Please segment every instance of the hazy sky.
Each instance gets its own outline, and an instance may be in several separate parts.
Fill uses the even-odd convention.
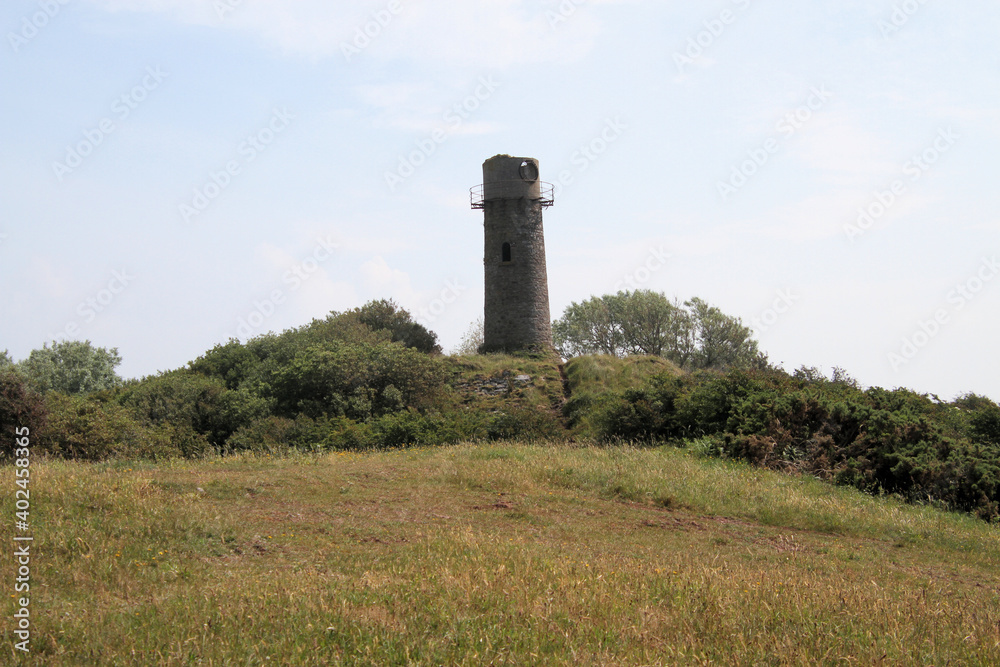
[[[128,378],[179,367],[219,342],[293,327],[376,298],[390,297],[419,316],[451,349],[483,309],[482,212],[470,209],[468,189],[481,181],[481,162],[497,153],[536,157],[558,198],[544,216],[552,313],[557,318],[569,302],[640,286],[683,299],[698,296],[753,325],[764,350],[784,368],[841,366],[866,385],[905,386],[950,399],[968,390],[1000,398],[1000,191],[994,181],[1000,172],[1000,7],[995,0],[718,0],[707,2],[604,0],[446,2],[290,0],[5,0],[0,7],[0,91],[0,346],[19,359],[52,338],[76,338],[119,349]]]

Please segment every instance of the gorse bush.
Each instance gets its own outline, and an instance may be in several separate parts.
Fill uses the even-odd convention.
[[[988,520],[1000,519],[1000,448],[995,441],[999,408],[987,399],[978,398],[944,404],[907,390],[861,389],[854,382],[788,376],[780,371],[753,370],[679,377],[669,374],[652,377],[643,386],[604,396],[596,410],[597,437],[604,440],[661,441],[689,442],[701,453],[716,453],[775,469],[809,474],[870,492],[897,494],[911,501],[928,502],[975,513]]]
[[[118,458],[169,458],[186,455],[184,439],[172,428],[159,426],[148,428],[139,423],[129,410],[106,397],[90,396],[70,396],[53,392],[47,396],[49,420],[36,442],[37,451],[55,456],[80,460],[97,461]]]

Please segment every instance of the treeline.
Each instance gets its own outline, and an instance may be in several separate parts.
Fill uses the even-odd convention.
[[[184,368],[125,383],[113,372],[120,360],[118,353],[81,342],[53,343],[15,365],[5,354],[0,357],[0,431],[6,438],[20,425],[31,428],[37,453],[76,459],[195,457],[244,451],[279,452],[290,449],[329,450],[447,443],[470,439],[552,436],[559,431],[558,422],[542,411],[519,407],[463,409],[461,398],[447,385],[451,373],[434,335],[393,302],[382,300],[278,334],[266,334],[243,343],[233,340],[217,346]]]
[[[830,380],[814,369],[803,368],[790,375],[778,369],[738,369],[726,373],[700,372],[689,374],[670,372],[654,374],[637,387],[603,393],[574,392],[566,411],[571,424],[583,424],[593,436],[603,441],[673,442],[707,456],[730,457],[777,470],[806,474],[873,493],[896,494],[906,499],[973,513],[988,521],[1000,521],[1000,406],[985,397],[969,394],[953,402],[944,402],[904,389],[863,388],[838,368]]]

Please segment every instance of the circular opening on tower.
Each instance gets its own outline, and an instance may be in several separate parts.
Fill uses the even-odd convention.
[[[519,172],[522,179],[529,182],[533,182],[537,180],[539,176],[538,166],[532,161],[526,160],[520,165]]]

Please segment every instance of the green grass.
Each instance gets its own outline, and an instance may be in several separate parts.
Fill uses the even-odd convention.
[[[563,410],[567,422],[575,435],[584,438],[596,438],[600,430],[595,423],[596,408],[608,395],[622,392],[628,389],[642,387],[647,380],[654,375],[666,373],[683,374],[678,367],[664,358],[656,356],[633,356],[618,358],[608,355],[589,355],[572,358],[564,365],[570,397]]]
[[[667,372],[682,373],[674,364],[662,357],[654,356],[633,356],[618,358],[607,355],[588,355],[570,359],[565,366],[571,392],[575,395],[584,393],[593,395],[610,392],[617,392],[642,386],[647,379],[654,375]]]
[[[451,377],[449,384],[452,388],[461,387],[456,393],[466,407],[482,409],[500,409],[509,405],[518,405],[558,413],[565,399],[565,392],[559,368],[560,359],[553,355],[523,353],[518,355],[492,354],[444,357],[444,361]],[[494,397],[481,396],[472,389],[479,383],[491,380],[498,380],[508,383],[509,391],[506,395]],[[526,383],[515,382],[514,378],[521,374],[530,376],[530,381]]]
[[[280,458],[246,457],[153,464],[33,463],[32,654],[21,664],[224,665],[473,665],[492,664],[615,665],[1000,664],[1000,529],[972,519],[731,463],[697,458],[682,450],[496,444]],[[11,549],[2,550],[0,572],[13,573]],[[13,494],[4,494],[1,511],[13,517]],[[13,489],[13,468],[4,467],[1,475]],[[14,643],[8,620],[5,651]]]

